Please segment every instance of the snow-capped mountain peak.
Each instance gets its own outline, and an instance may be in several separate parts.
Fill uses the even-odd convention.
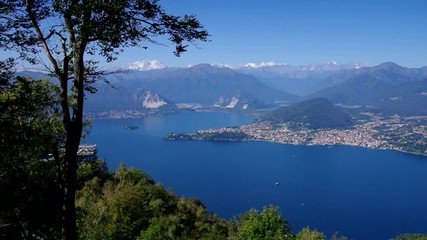
[[[336,66],[340,65],[340,64],[333,60],[331,60],[325,64],[330,65],[335,65]]]
[[[270,62],[262,62],[258,64],[256,63],[248,63],[243,65],[243,67],[252,68],[268,67],[280,65],[288,65],[285,63],[277,63],[273,61],[268,61]]]
[[[232,65],[220,63],[214,63],[210,65],[212,65],[212,66],[220,68],[226,68],[235,69],[236,67]]]
[[[128,64],[125,68],[132,70],[147,71],[151,70],[162,69],[167,68],[167,65],[157,60],[141,60],[143,61],[138,61]]]

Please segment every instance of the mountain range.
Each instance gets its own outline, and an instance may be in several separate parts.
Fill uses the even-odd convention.
[[[388,115],[398,114],[406,116],[417,115],[427,115],[427,67],[419,68],[409,68],[403,67],[391,62],[387,62],[377,66],[369,68],[363,68],[353,71],[340,72],[335,75],[331,75],[330,78],[336,78],[341,80],[339,82],[331,86],[304,97],[306,99],[321,97],[326,98],[336,104],[353,105],[368,105],[378,109],[382,113]]]
[[[91,111],[108,107],[103,105],[111,103],[111,107],[125,108],[127,106],[133,109],[141,107],[135,103],[135,92],[144,90],[150,91],[168,99],[169,103],[179,104],[179,106],[196,106],[205,108],[250,109],[264,107],[273,102],[285,102],[296,101],[299,97],[295,95],[280,91],[267,86],[261,81],[250,75],[239,73],[227,68],[220,68],[205,64],[201,64],[189,68],[167,69],[148,71],[133,71],[128,74],[123,74],[118,77],[122,80],[110,80],[113,87],[109,87],[99,83],[95,86],[98,90],[97,94],[88,96],[87,109]]]
[[[103,83],[95,83],[94,87],[98,89],[97,95],[88,94],[85,111],[132,110],[149,111],[165,109],[169,111],[179,108],[198,108],[238,110],[247,110],[279,106],[313,98],[326,98],[334,104],[358,106],[367,106],[377,112],[387,115],[397,114],[406,116],[427,115],[427,67],[417,68],[407,68],[388,61],[372,68],[359,63],[341,64],[333,62],[317,65],[295,66],[284,64],[277,65],[268,63],[259,65],[250,64],[236,68],[232,68],[202,64],[186,68],[170,68],[158,62],[147,63],[141,62],[128,67],[133,69],[109,78],[110,86]],[[40,73],[32,73],[26,72],[19,75],[32,75],[40,77]]]

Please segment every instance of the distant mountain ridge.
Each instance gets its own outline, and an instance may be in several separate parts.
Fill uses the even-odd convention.
[[[328,99],[336,104],[353,105],[369,105],[375,107],[381,112],[387,115],[397,114],[406,116],[421,115],[427,115],[427,95],[424,93],[427,92],[427,67],[419,68],[408,68],[400,66],[394,63],[389,62],[370,68],[366,68],[342,75],[343,79],[338,83],[327,88],[318,91],[305,97],[305,99],[316,98],[320,97]]]
[[[185,69],[179,69],[171,73],[158,77],[147,82],[147,87],[163,95],[167,96],[175,102],[193,102],[198,101],[204,104],[211,104],[216,102],[221,97],[232,97],[239,93],[247,96],[251,96],[255,99],[265,102],[278,101],[294,101],[299,98],[294,95],[271,88],[266,85],[254,77],[246,74],[239,73],[227,68],[220,68],[212,66],[208,64],[201,64]]]
[[[305,68],[297,68],[298,71],[289,70],[294,68],[287,66],[263,66],[253,69],[247,68],[247,74],[251,73],[256,76],[268,85],[275,88],[304,95],[303,99],[320,98],[327,98],[335,104],[370,106],[377,111],[386,115],[400,114],[404,116],[427,115],[427,97],[425,93],[427,88],[427,67],[415,68],[410,68],[404,67],[392,62],[386,62],[373,67],[347,66],[332,63],[330,64],[331,68],[318,68],[312,71]]]
[[[355,63],[341,64],[331,61],[324,64],[313,64],[297,66],[286,64],[281,64],[268,66],[252,67],[241,67],[236,69],[236,71],[252,75],[259,79],[269,86],[273,87],[280,90],[285,91],[302,96],[310,94],[326,87],[331,86],[337,82],[337,79],[328,79],[329,76],[341,71],[348,71],[360,69],[366,67],[366,64],[360,63]]]
[[[263,107],[268,103],[279,101],[294,101],[298,99],[297,96],[276,90],[267,86],[259,80],[252,76],[236,72],[230,69],[216,67],[206,64],[201,64],[189,68],[179,69],[167,69],[148,71],[133,71],[128,74],[123,74],[119,77],[123,80],[111,79],[115,89],[107,89],[104,84],[97,84],[98,92],[95,96],[89,96],[88,101],[89,109],[94,109],[92,105],[97,105],[102,104],[104,109],[108,109],[107,102],[114,106],[119,106],[124,107],[126,103],[131,104],[133,100],[131,98],[138,89],[144,89],[163,97],[176,104],[190,106],[209,107],[229,109],[238,109],[243,110]]]
[[[302,96],[308,96],[326,88],[330,87],[361,75],[365,75],[384,80],[391,84],[399,84],[416,81],[421,81],[427,77],[427,67],[417,68],[409,68],[403,67],[391,62],[386,62],[377,66],[371,67],[359,63],[341,64],[335,64],[331,63],[327,64],[299,66],[299,67],[284,65],[269,66],[254,68],[246,68],[239,70],[255,76],[268,85],[275,88]]]
[[[231,110],[247,110],[267,107],[279,103],[289,103],[312,98],[325,98],[336,104],[368,106],[375,111],[388,115],[398,114],[404,116],[427,115],[427,67],[417,68],[407,68],[388,61],[375,67],[364,67],[359,64],[342,65],[334,62],[330,62],[314,69],[308,65],[296,67],[285,64],[277,65],[270,63],[246,66],[247,74],[222,66],[214,66],[207,64],[202,64],[187,68],[174,68],[168,67],[145,71],[130,71],[108,79],[114,87],[108,86],[102,82],[94,84],[98,91],[95,95],[87,94],[88,100],[84,110],[97,111],[103,111],[111,109],[124,110],[128,108],[135,109],[150,110],[141,103],[137,104],[135,100],[141,90],[148,91],[154,96],[159,96],[158,103],[145,105],[155,106],[164,100],[168,106],[174,106],[196,108],[207,108]],[[303,98],[277,89],[292,89],[308,93]],[[46,76],[41,73],[22,72],[18,75],[27,75],[39,78]],[[298,74],[288,78],[282,76],[292,76],[288,74]],[[268,79],[273,74],[274,78]]]

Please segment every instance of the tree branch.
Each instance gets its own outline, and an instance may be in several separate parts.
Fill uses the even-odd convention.
[[[56,74],[60,77],[61,73],[60,69],[56,60],[53,56],[47,44],[46,39],[43,34],[37,21],[35,15],[33,11],[33,5],[31,0],[26,0],[26,10],[28,14],[28,16],[36,32],[39,39],[40,40],[49,60],[52,64],[54,68]]]

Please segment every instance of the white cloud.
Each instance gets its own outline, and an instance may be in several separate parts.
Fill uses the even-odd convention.
[[[157,60],[143,60],[141,61],[137,61],[127,65],[126,67],[127,69],[145,71],[158,69],[162,69],[167,67],[167,65]]]

